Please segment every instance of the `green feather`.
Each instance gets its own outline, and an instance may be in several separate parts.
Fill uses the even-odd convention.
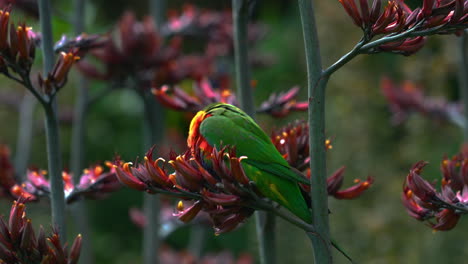
[[[242,165],[249,179],[255,182],[257,187],[263,195],[277,202],[288,209],[303,220],[309,223],[311,222],[311,214],[299,188],[298,183],[310,183],[303,177],[298,175],[289,165],[272,143],[270,139],[254,121],[240,109],[234,106],[225,104],[217,104],[208,107],[205,111],[209,116],[201,122],[199,130],[201,134],[211,146],[219,146],[223,145],[235,146],[237,156],[247,156],[247,159],[242,161]]]

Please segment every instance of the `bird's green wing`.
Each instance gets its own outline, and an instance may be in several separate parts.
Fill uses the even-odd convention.
[[[250,117],[246,118],[241,115],[236,115],[231,111],[225,111],[223,112],[213,113],[214,115],[208,117],[200,124],[200,133],[207,141],[212,146],[228,145],[236,147],[236,154],[239,156],[248,156],[246,162],[269,172],[274,175],[297,182],[310,184],[305,178],[298,175],[292,170],[286,160],[282,157],[269,138],[261,129]]]
[[[243,160],[241,163],[246,174],[251,180],[255,182],[257,188],[264,196],[278,203],[306,222],[311,224],[312,218],[311,213],[304,199],[297,183],[275,176],[277,174],[272,174],[248,163],[245,162],[248,160]]]

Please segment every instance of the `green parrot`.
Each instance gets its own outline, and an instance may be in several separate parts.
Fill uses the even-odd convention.
[[[306,222],[311,224],[312,218],[311,213],[302,194],[298,183],[310,184],[308,180],[292,168],[278,151],[275,147],[270,139],[261,128],[257,125],[253,119],[240,109],[232,105],[223,103],[218,103],[207,106],[204,110],[198,112],[191,122],[187,141],[189,148],[194,149],[196,141],[203,152],[210,152],[214,146],[226,145],[235,146],[237,156],[245,156],[248,158],[242,160],[241,164],[249,180],[253,181],[262,195],[278,203]]]

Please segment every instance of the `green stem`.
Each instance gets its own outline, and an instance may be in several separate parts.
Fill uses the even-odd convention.
[[[276,222],[275,215],[271,212],[257,211],[255,219],[256,221],[256,229],[259,245],[260,263],[271,264],[276,263],[276,258],[274,253],[276,252],[276,231],[275,233]]]
[[[87,105],[88,99],[89,81],[84,76],[80,76],[78,84],[76,87],[76,97],[74,109],[72,133],[71,146],[71,162],[70,167],[73,174],[75,184],[78,184],[84,167],[85,153],[86,149],[85,132],[85,123],[88,104]],[[82,244],[79,263],[94,264],[94,259],[92,247],[91,230],[87,207],[85,200],[80,200],[73,205],[72,212],[78,232],[82,234]],[[81,34],[84,30],[85,10],[85,0],[75,0],[73,5],[74,9],[74,33],[77,35]]]
[[[250,67],[248,61],[248,42],[247,38],[248,30],[248,0],[232,0],[233,31],[234,35],[234,40],[235,72],[239,102],[242,109],[253,118],[255,118],[255,109],[250,81]],[[263,264],[275,263],[275,240],[274,236],[275,228],[275,216],[266,212],[258,211],[255,214],[257,235],[259,246],[260,261]]]
[[[51,9],[49,0],[39,0],[39,4],[40,24],[42,36],[41,41],[42,45],[43,59],[43,63],[44,67],[43,71],[45,78],[49,72],[51,72],[55,64],[53,46],[54,46],[53,39],[52,27],[51,18]]]
[[[167,6],[166,0],[151,0],[149,4],[150,12],[152,16],[154,19],[156,25],[159,30],[162,26],[165,20],[166,4]]]
[[[312,177],[311,178],[311,195],[313,222],[315,228],[318,234],[311,237],[314,250],[315,263],[332,263],[330,233],[328,215],[328,196],[326,182],[326,159],[324,143],[325,141],[325,89],[328,81],[327,77],[322,76],[322,68],[318,37],[312,0],[298,0],[302,24],[307,68],[308,83],[308,87],[310,139],[310,155],[312,158],[310,164]]]
[[[143,240],[143,264],[157,264],[159,261],[157,254],[160,244],[160,240],[158,236],[158,232],[160,225],[159,221],[160,201],[160,197],[156,195],[144,194],[144,213],[148,224],[144,227]],[[144,151],[146,151],[155,144],[161,143],[164,135],[165,112],[162,106],[155,100],[149,89],[141,92],[142,97],[144,104],[144,112],[145,116],[144,123]],[[160,29],[165,19],[165,14],[166,0],[150,0],[149,4],[151,14],[156,24],[156,27]],[[141,87],[137,87],[137,89],[141,89]]]
[[[459,85],[462,101],[463,99],[464,113],[464,125],[463,129],[464,137],[464,142],[468,144],[468,55],[467,57],[468,32],[466,29],[462,35],[459,39],[459,54],[458,56],[459,60],[458,73]]]
[[[51,196],[52,218],[53,225],[57,227],[62,241],[66,241],[65,204],[62,174],[62,168],[60,148],[59,131],[56,109],[55,99],[52,97],[44,106],[46,118],[46,132],[47,150],[49,177],[51,186]],[[50,7],[50,2],[47,0],[39,0],[39,7],[40,21],[42,36],[42,46],[44,65],[44,77],[52,70],[54,64],[53,41]]]
[[[208,231],[204,225],[200,224],[196,224],[191,227],[190,235],[190,239],[188,247],[188,250],[195,259],[197,261],[199,261],[203,251],[205,243],[207,232]]]
[[[253,118],[255,113],[252,91],[250,83],[250,69],[248,61],[248,44],[247,40],[248,20],[248,0],[232,0],[233,24],[235,59],[235,75],[238,88],[237,90],[240,103],[242,109]]]
[[[30,159],[32,144],[33,134],[34,114],[34,110],[38,101],[32,93],[26,93],[21,101],[19,117],[18,134],[15,157],[15,169],[18,182],[24,182],[27,168]]]
[[[144,194],[144,212],[147,220],[147,224],[144,229],[143,240],[143,248],[144,264],[153,264],[158,263],[157,254],[160,242],[158,236],[159,222],[160,200],[158,195]],[[144,121],[144,150],[146,151],[154,145],[162,142],[162,138],[164,135],[164,128],[165,114],[161,105],[156,102],[149,90],[143,92],[142,96],[144,103],[145,118]]]
[[[52,223],[58,229],[61,241],[66,241],[66,232],[65,209],[64,189],[63,184],[62,176],[60,147],[59,132],[59,128],[55,108],[51,103],[45,107],[46,123],[46,133],[47,149],[48,167],[51,190]]]

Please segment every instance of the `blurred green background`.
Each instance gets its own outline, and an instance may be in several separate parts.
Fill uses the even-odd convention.
[[[355,178],[375,177],[375,184],[360,199],[349,201],[330,200],[332,237],[352,256],[360,263],[463,263],[468,256],[468,247],[464,242],[468,224],[463,218],[453,231],[434,233],[430,228],[408,216],[400,201],[403,180],[412,164],[420,160],[431,162],[424,172],[426,179],[440,179],[439,165],[443,156],[456,154],[462,142],[462,133],[458,128],[446,123],[437,123],[414,114],[402,125],[395,127],[390,122],[391,114],[379,86],[381,76],[387,75],[399,81],[408,79],[420,83],[428,94],[446,97],[457,101],[456,61],[457,57],[456,36],[436,36],[430,38],[426,46],[411,58],[389,54],[361,55],[334,74],[327,89],[327,135],[333,138],[333,150],[328,152],[328,168],[330,173],[342,165],[346,166],[346,184],[350,185]],[[252,78],[258,81],[255,97],[258,104],[267,98],[269,93],[285,90],[295,85],[301,86],[301,99],[306,100],[306,77],[304,55],[299,15],[295,1],[269,1],[261,0],[256,19],[268,25],[268,33],[256,48],[256,52],[274,55],[275,64],[252,72]],[[90,109],[86,126],[87,164],[113,159],[116,152],[129,162],[142,155],[142,104],[132,91],[120,90],[108,95]],[[132,223],[128,215],[128,208],[141,206],[142,194],[125,188],[106,199],[98,201],[88,201],[93,231],[93,245],[98,263],[141,263],[141,230]],[[315,1],[323,63],[328,66],[353,47],[360,38],[361,32],[349,19],[338,1]],[[104,33],[111,29],[124,10],[134,10],[141,18],[147,10],[146,1],[95,0],[88,3],[87,33]],[[312,254],[309,239],[298,229],[280,220],[277,235],[279,263],[312,263]],[[205,253],[228,249],[236,253],[250,252],[256,257],[256,241],[253,217],[235,232],[215,237],[209,229]],[[18,113],[6,106],[0,105],[0,119],[3,126],[0,135],[0,142],[9,145],[14,153],[17,132]],[[44,134],[41,109],[37,109],[31,164],[46,169]],[[58,15],[54,18],[54,30],[56,40],[63,33],[71,35],[71,25],[63,18],[73,12],[70,3],[56,0],[53,4]],[[79,73],[74,71],[68,84],[60,94],[60,109],[65,112],[72,109]],[[48,227],[49,208],[46,201],[29,205],[29,215],[36,227],[40,222]],[[264,116],[258,117],[263,127],[268,131],[295,119],[306,119],[306,113],[296,113],[279,120]],[[188,245],[190,229],[184,227],[166,240],[174,249],[183,249]],[[61,138],[64,166],[69,167],[71,126],[63,124]],[[170,117],[169,126],[186,135],[188,121],[180,114],[169,111]],[[3,76],[0,80],[1,94],[21,95],[26,91]],[[201,7],[222,9],[230,7],[230,1],[187,1]],[[14,10],[14,21],[26,21],[35,28],[33,20]],[[2,200],[1,214],[7,215],[11,202]],[[184,2],[178,0],[169,2],[170,8],[180,9]],[[103,89],[103,83],[92,82],[91,92]],[[336,263],[346,263],[345,259],[335,251]],[[407,1],[411,5],[418,5],[422,1]],[[76,233],[70,225],[70,235]]]

